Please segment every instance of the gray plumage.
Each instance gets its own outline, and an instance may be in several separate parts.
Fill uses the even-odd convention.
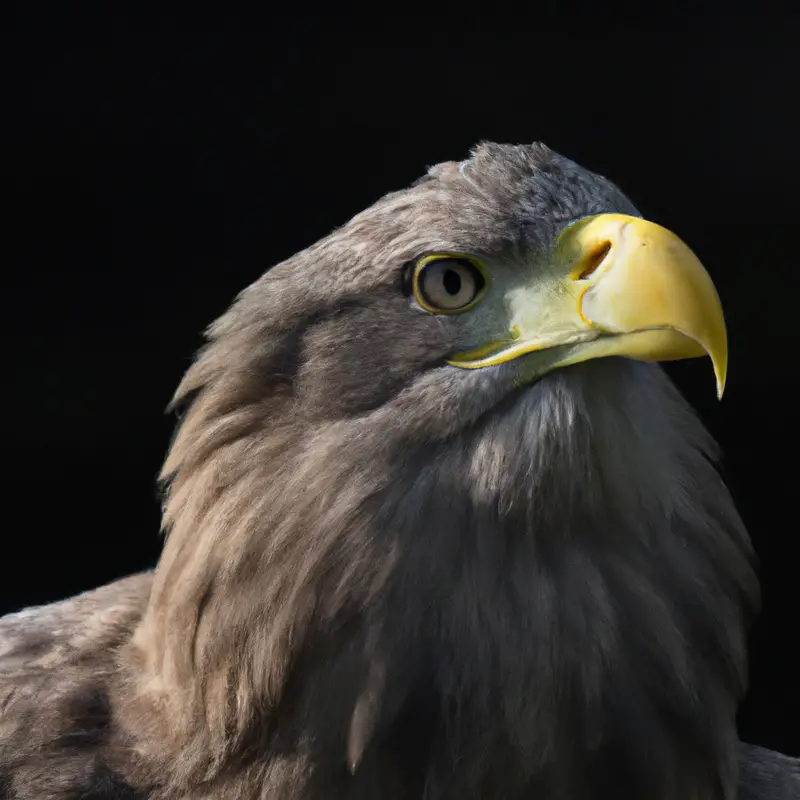
[[[800,784],[796,761],[738,744],[733,716],[747,684],[745,634],[759,604],[749,538],[715,467],[715,444],[658,366],[622,359],[599,359],[556,371],[525,388],[517,380],[524,359],[480,370],[460,370],[442,363],[466,336],[457,319],[415,312],[402,290],[402,266],[423,252],[456,250],[534,266],[567,221],[603,211],[637,213],[618,188],[539,145],[516,147],[485,144],[461,164],[441,164],[413,187],[387,196],[320,242],[276,267],[249,288],[209,331],[209,342],[183,380],[174,403],[185,412],[164,468],[166,544],[155,574],[136,576],[59,604],[7,616],[0,624],[0,785],[17,800],[63,800],[74,797],[168,800],[314,798],[552,798],[556,800],[733,800],[739,781],[742,800],[787,800]]]

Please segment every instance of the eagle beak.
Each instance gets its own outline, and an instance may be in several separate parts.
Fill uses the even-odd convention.
[[[721,304],[712,280],[694,253],[673,233],[654,223],[622,214],[602,214],[572,223],[559,236],[549,265],[531,285],[512,289],[506,301],[512,315],[510,336],[496,346],[455,356],[450,363],[467,368],[487,366],[541,351],[546,370],[604,356],[622,356],[645,361],[661,361],[710,356],[716,377],[718,398],[723,397],[727,368],[727,335]]]

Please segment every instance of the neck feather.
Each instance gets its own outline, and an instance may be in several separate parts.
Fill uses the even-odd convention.
[[[661,371],[651,365],[608,359],[561,371],[511,395],[461,429],[436,442],[378,424],[382,412],[308,429],[291,412],[287,393],[223,409],[212,386],[195,400],[176,441],[167,469],[174,475],[165,512],[170,533],[156,576],[151,605],[132,648],[145,675],[138,692],[171,709],[174,741],[205,737],[184,753],[185,770],[212,771],[234,752],[291,751],[318,768],[347,754],[361,781],[378,774],[388,751],[408,754],[407,772],[447,796],[488,790],[511,797],[526,787],[578,797],[638,797],[665,798],[733,797],[735,781],[735,711],[746,682],[745,630],[758,598],[747,535],[714,465],[715,449],[703,427]]]

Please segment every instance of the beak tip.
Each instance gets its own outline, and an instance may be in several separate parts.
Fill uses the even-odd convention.
[[[717,387],[717,397],[718,401],[721,401],[726,387],[726,370],[717,368],[715,363],[715,374]]]

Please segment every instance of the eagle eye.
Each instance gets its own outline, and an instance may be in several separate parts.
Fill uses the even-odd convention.
[[[482,297],[487,287],[487,282],[481,266],[473,259],[465,256],[440,254],[427,256],[417,261],[413,269],[411,290],[415,299],[421,308],[431,313],[455,313],[467,310],[475,305]]]

